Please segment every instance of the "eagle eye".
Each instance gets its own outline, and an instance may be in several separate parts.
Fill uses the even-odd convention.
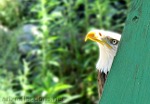
[[[118,40],[114,39],[113,39],[109,41],[111,42],[110,43],[114,45],[118,44]]]

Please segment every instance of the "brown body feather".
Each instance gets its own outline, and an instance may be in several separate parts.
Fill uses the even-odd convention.
[[[103,92],[103,89],[107,76],[108,75],[102,72],[98,71],[98,77],[97,75],[98,85],[98,91],[99,97],[100,99]]]

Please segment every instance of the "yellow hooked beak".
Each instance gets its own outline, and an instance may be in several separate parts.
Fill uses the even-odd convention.
[[[106,39],[102,40],[97,37],[95,32],[92,31],[90,32],[86,35],[85,40],[86,41],[89,39],[93,41],[97,42],[103,45],[105,45],[109,48],[111,49],[112,47],[104,40]]]

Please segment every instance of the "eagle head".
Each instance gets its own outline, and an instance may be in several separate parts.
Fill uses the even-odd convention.
[[[116,54],[118,46],[119,40],[120,42],[121,35],[119,33],[111,32],[113,31],[99,30],[93,30],[89,32],[88,32],[85,38],[85,41],[88,40],[88,39],[93,41],[97,43],[99,48],[99,57],[96,65],[96,69],[99,70],[104,73],[107,74],[107,72],[109,72],[111,68],[114,57]]]

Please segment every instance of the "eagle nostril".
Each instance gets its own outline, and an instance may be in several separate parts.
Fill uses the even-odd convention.
[[[102,36],[102,35],[99,31],[99,35]]]

